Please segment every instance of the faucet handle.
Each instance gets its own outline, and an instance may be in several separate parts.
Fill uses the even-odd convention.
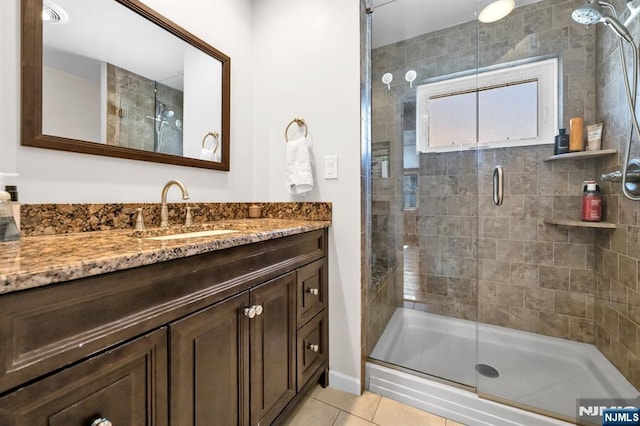
[[[140,207],[138,208],[127,208],[123,209],[123,212],[127,214],[136,214],[134,230],[144,230],[145,226],[143,217],[142,208]]]
[[[193,211],[201,209],[199,208],[201,207],[193,206],[187,206],[186,208],[186,212],[185,225],[188,226],[193,225],[192,212]]]

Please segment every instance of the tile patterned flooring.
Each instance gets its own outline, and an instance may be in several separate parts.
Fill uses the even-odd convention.
[[[303,400],[285,422],[286,426],[418,426],[464,426],[459,423],[426,412],[367,391],[363,395],[358,396],[329,387],[324,389],[318,384]]]

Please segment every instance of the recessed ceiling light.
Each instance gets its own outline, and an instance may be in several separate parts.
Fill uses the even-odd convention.
[[[42,18],[43,22],[50,23],[66,23],[69,19],[67,14],[61,7],[54,3],[48,0],[43,0]]]
[[[515,0],[497,0],[493,1],[489,0],[490,1],[483,1],[479,4],[484,7],[482,8],[478,18],[479,21],[485,23],[490,23],[495,22],[505,17],[511,13],[515,6]]]

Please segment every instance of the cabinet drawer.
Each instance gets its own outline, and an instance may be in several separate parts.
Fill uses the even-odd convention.
[[[324,258],[298,269],[297,274],[297,322],[299,328],[324,309],[327,303],[327,284],[326,259]]]
[[[100,418],[108,419],[113,425],[167,425],[167,337],[166,328],[157,331],[111,350],[16,391],[0,399],[0,424],[20,426],[44,425],[55,426],[85,426]]]
[[[297,390],[299,391],[318,368],[324,364],[327,358],[328,352],[328,337],[327,335],[328,331],[325,310],[310,321],[297,332]]]

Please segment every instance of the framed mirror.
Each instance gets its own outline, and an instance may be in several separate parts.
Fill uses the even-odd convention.
[[[230,159],[230,63],[229,57],[137,0],[22,0],[21,20],[22,66],[21,145],[28,146],[195,167],[228,171]]]

